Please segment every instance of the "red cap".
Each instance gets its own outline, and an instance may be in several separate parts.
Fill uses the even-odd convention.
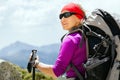
[[[62,8],[61,12],[65,10],[67,10],[67,11],[76,13],[78,14],[74,14],[80,19],[83,19],[85,17],[85,13],[84,12],[78,4],[72,3],[70,3],[66,5]]]

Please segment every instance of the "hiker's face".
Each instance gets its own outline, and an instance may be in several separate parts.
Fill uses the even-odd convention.
[[[61,23],[63,27],[64,30],[71,30],[72,27],[75,27],[79,25],[80,23],[80,19],[78,18],[73,14],[68,14],[70,13],[66,14],[65,13],[69,11],[64,11],[60,14],[64,14],[65,15],[61,16]]]

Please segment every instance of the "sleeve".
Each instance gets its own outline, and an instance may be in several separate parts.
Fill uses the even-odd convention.
[[[57,77],[65,73],[66,70],[68,66],[69,65],[73,55],[75,49],[75,45],[73,41],[68,37],[62,42],[61,46],[58,57],[53,67],[53,70],[54,72]]]

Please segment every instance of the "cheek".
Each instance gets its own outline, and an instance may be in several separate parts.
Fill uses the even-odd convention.
[[[80,24],[80,20],[75,19],[71,21],[71,25],[74,26],[78,26]]]
[[[74,25],[75,27],[76,21],[75,20],[71,20],[69,23],[69,26],[73,27]]]

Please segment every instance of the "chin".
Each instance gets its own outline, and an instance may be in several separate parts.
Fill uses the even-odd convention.
[[[65,28],[63,29],[69,31],[69,29]]]

